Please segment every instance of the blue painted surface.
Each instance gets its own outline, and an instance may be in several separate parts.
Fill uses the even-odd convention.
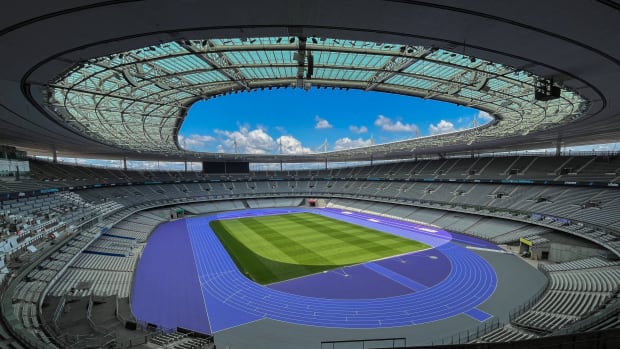
[[[186,317],[198,322],[201,315],[205,320],[208,309],[209,331],[215,332],[264,318],[293,323],[324,327],[353,328],[371,328],[394,327],[425,323],[444,319],[464,313],[480,322],[483,316],[476,307],[485,302],[495,289],[497,280],[494,270],[484,259],[461,245],[452,243],[453,234],[420,225],[362,214],[344,214],[338,210],[320,209],[312,212],[366,226],[420,241],[431,245],[433,249],[412,254],[390,258],[362,265],[363,269],[372,272],[374,277],[383,277],[387,283],[367,283],[365,287],[357,288],[355,296],[347,299],[340,294],[332,299],[322,289],[340,287],[342,277],[318,279],[313,275],[268,286],[256,284],[242,275],[209,226],[211,220],[309,211],[305,209],[267,209],[229,212],[185,220],[189,243],[169,254],[169,259],[152,266],[143,257],[138,268],[145,268],[144,276],[151,270],[151,277],[166,279],[170,273],[175,273],[175,267],[164,267],[161,263],[179,266],[175,256],[185,254],[193,255],[198,282],[191,285],[184,283],[184,288],[195,287],[202,292],[205,307],[186,308]],[[414,260],[421,257],[428,266],[435,262],[443,266],[440,277],[430,277],[427,268],[415,268]],[[150,288],[149,300],[164,300],[177,292],[171,289],[157,290]],[[320,287],[309,288],[302,294],[290,291],[312,280],[324,282]],[[394,288],[389,297],[375,290],[384,287]],[[167,239],[151,240],[144,252],[153,244],[168,244]],[[149,280],[137,277],[133,287]],[[134,313],[140,319],[140,308],[134,307]],[[177,239],[179,235],[169,234],[168,239]],[[339,273],[338,268],[328,273]],[[341,271],[353,270],[346,267]]]
[[[292,294],[303,296],[334,299],[355,299],[380,298],[403,295],[414,291],[374,271],[367,268],[363,265],[355,265],[335,269],[294,279],[283,281],[268,285],[269,288]],[[368,285],[381,285],[381,287],[368,287]]]
[[[181,327],[204,333],[211,333],[207,311],[204,303],[196,270],[196,266],[188,237],[185,221],[179,220],[161,225],[152,233],[135,272],[133,290],[131,301],[132,311],[138,320],[156,324],[165,328],[172,328]]]
[[[390,269],[373,262],[364,264],[365,267],[374,271],[414,291],[420,291],[426,289],[427,287]]]
[[[393,258],[390,258],[374,262],[380,265],[405,276],[410,279],[415,281],[428,287],[434,286],[445,279],[451,271],[451,265],[450,260],[437,249],[430,249]]]
[[[473,308],[463,313],[481,322],[483,322],[492,317],[492,315],[480,310],[476,308]]]

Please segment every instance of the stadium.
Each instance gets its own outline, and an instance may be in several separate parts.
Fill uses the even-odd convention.
[[[376,0],[264,1],[130,0],[50,2],[36,0],[5,5],[1,16],[0,143],[0,271],[1,305],[0,348],[332,348],[614,348],[620,346],[620,152],[595,150],[595,146],[620,142],[620,47],[615,36],[620,30],[620,3],[612,0],[531,2]],[[290,151],[282,148],[269,153],[237,151],[237,139],[231,151],[199,151],[188,148],[181,130],[193,104],[272,90],[312,90],[363,91],[445,102],[483,112],[490,121],[457,130],[341,149]],[[115,162],[115,168],[92,165],[98,161]],[[156,168],[133,168],[133,163],[156,164]],[[297,104],[291,114],[309,107]]]

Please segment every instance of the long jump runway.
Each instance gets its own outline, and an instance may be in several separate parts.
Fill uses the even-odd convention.
[[[463,314],[482,322],[493,316],[477,308],[491,296],[496,288],[497,278],[493,268],[481,257],[469,250],[466,246],[489,249],[499,249],[488,242],[420,225],[382,217],[336,209],[307,209],[295,208],[234,211],[203,217],[185,219],[161,225],[151,236],[137,266],[132,296],[132,309],[137,319],[168,328],[181,327],[207,333],[213,333],[266,318],[296,324],[325,327],[363,329],[408,326],[436,321]],[[312,212],[430,244],[430,249],[342,268],[268,285],[257,284],[242,275],[209,226],[209,221],[254,216],[294,213],[295,212]]]

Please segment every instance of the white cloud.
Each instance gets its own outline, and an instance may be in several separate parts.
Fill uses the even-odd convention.
[[[346,137],[337,140],[334,144],[334,150],[341,150],[355,148],[363,147],[372,145],[372,139],[365,140],[361,138],[355,139],[351,139],[347,137]]]
[[[264,154],[272,152],[277,148],[277,144],[273,138],[262,128],[257,128],[252,130],[247,126],[240,126],[239,130],[234,132],[221,130],[215,130],[216,133],[224,138],[216,150],[219,152],[225,152],[232,153],[236,151],[237,153],[256,154]]]
[[[282,154],[307,154],[312,153],[311,148],[303,147],[300,141],[292,136],[288,135],[285,135],[278,138],[277,142],[279,146],[281,143]]]
[[[350,125],[349,128],[350,131],[356,134],[362,134],[367,132],[368,131],[367,127],[362,125],[363,126]]]
[[[429,133],[432,135],[442,134],[456,131],[454,124],[448,121],[442,119],[437,125],[431,124],[429,126]]]
[[[485,123],[490,121],[493,120],[493,116],[492,116],[488,113],[484,111],[478,111],[477,116],[476,114],[477,119]]]
[[[326,120],[321,118],[317,115],[316,117],[315,115],[316,126],[315,124],[315,129],[326,129],[334,127]]]
[[[96,159],[74,158],[59,157],[57,159],[60,163],[64,163],[72,165],[75,164],[91,166],[100,167],[107,167],[118,168],[122,167],[122,160],[116,160]],[[52,158],[47,158],[50,160]]]
[[[414,124],[404,124],[399,120],[395,122],[389,118],[380,114],[376,120],[375,119],[374,125],[380,127],[382,131],[395,132],[419,132],[418,126]]]
[[[139,169],[141,168],[151,170],[184,170],[184,162],[171,162],[159,161],[161,162],[153,161],[134,161],[132,162],[128,161],[127,164],[128,168],[134,168]],[[188,167],[190,166],[188,162]]]
[[[574,151],[581,151],[588,152],[592,151],[597,152],[615,152],[620,150],[620,142],[615,143],[595,144],[590,145],[576,146],[570,146],[566,147],[565,152],[569,150]]]
[[[204,150],[207,143],[213,142],[216,140],[214,137],[207,135],[191,134],[193,135],[187,136],[179,135],[178,141],[181,147],[185,149],[192,150]]]
[[[290,135],[284,135],[276,139],[267,133],[266,129],[259,127],[252,129],[247,125],[240,125],[238,131],[215,130],[215,133],[222,137],[221,143],[216,148],[218,153],[234,153],[236,144],[237,153],[256,154],[272,154],[279,153],[281,144],[283,154],[307,154],[312,153],[311,149],[302,145],[301,141]]]

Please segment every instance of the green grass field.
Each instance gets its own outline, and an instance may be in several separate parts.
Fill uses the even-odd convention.
[[[249,278],[260,284],[267,284],[316,273],[346,265],[350,265],[429,248],[426,244],[312,213],[288,214],[212,221],[210,225],[241,271]]]

